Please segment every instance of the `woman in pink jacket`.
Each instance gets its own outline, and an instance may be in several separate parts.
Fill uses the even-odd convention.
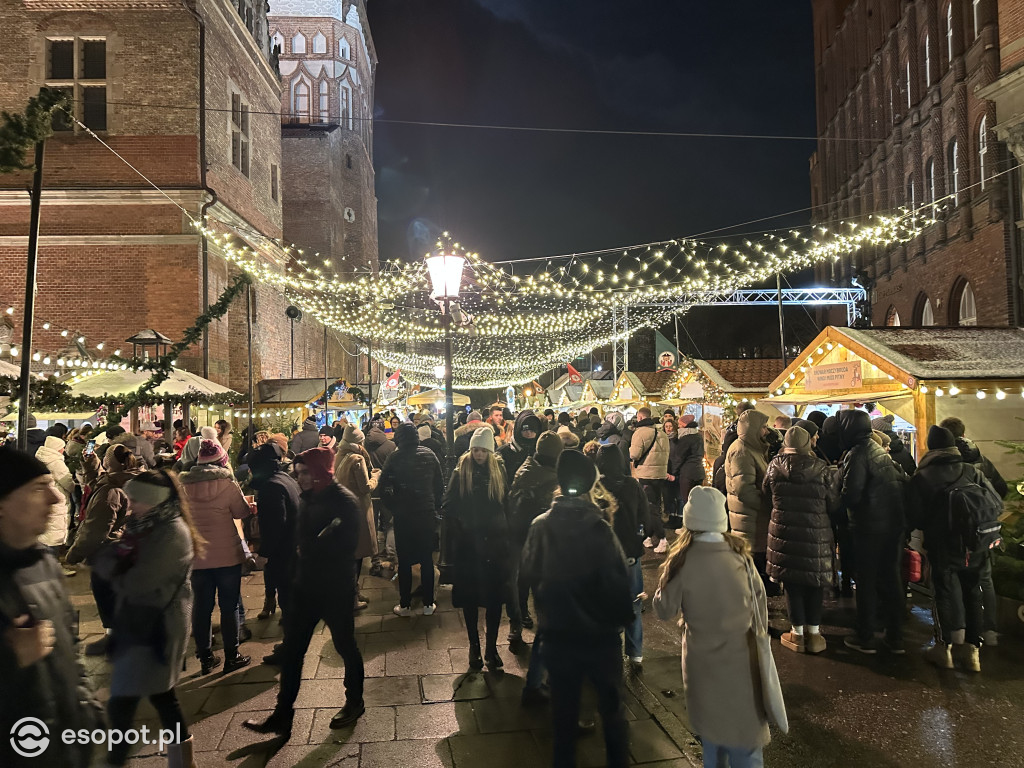
[[[228,673],[248,665],[251,659],[238,653],[239,633],[237,607],[239,599],[244,555],[241,538],[235,522],[249,515],[251,510],[228,466],[228,455],[217,440],[202,439],[196,465],[180,476],[196,528],[207,543],[204,554],[195,558],[191,579],[194,595],[192,625],[197,657],[201,660],[202,674],[209,674],[221,661],[211,651],[212,640],[211,625],[215,601],[220,604],[221,630],[225,652],[224,672]]]

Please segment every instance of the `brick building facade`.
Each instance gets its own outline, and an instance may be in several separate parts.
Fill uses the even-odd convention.
[[[190,220],[202,217],[271,238],[285,237],[281,184],[281,81],[272,64],[265,3],[253,0],[98,0],[87,5],[67,0],[11,0],[4,16],[8,44],[0,52],[0,108],[19,112],[42,85],[65,88],[74,101],[75,117],[90,127],[111,149],[70,121],[47,142],[39,256],[37,317],[51,319],[54,328],[35,327],[34,347],[47,352],[62,352],[67,344],[56,325],[80,331],[91,347],[104,341],[105,354],[141,328],[154,328],[175,341],[230,280],[232,269],[213,239],[202,238]],[[29,214],[27,174],[0,175],[0,301],[21,307]],[[181,357],[180,365],[243,392],[248,388],[244,303],[238,302],[223,320],[211,326],[208,340]],[[257,380],[291,375],[291,337],[286,298],[264,285],[254,289],[254,375]],[[323,375],[323,326],[305,321],[295,327],[295,376]],[[332,338],[329,354],[331,377],[355,375],[352,360]]]
[[[863,220],[869,214],[921,208],[939,200],[945,204],[937,222],[912,241],[896,248],[869,248],[818,270],[817,279],[846,284],[861,274],[872,282],[873,325],[1005,325],[1016,322],[1021,293],[1017,285],[1015,220],[1021,217],[1012,177],[1004,172],[1012,160],[996,131],[996,105],[978,94],[995,81],[1000,73],[1000,40],[996,0],[814,0],[814,22],[818,147],[811,159],[813,221]]]

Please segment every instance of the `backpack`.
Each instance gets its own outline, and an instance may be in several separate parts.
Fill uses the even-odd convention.
[[[980,566],[987,552],[1001,544],[1001,524],[998,519],[1003,510],[1003,503],[987,483],[979,484],[965,467],[958,479],[946,488],[949,507],[949,556],[953,564],[965,567]]]

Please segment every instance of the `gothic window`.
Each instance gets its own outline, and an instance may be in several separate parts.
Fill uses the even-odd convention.
[[[972,286],[965,280],[961,280],[959,287],[959,294],[957,322],[958,326],[977,326],[977,310],[975,296]]]
[[[321,81],[319,85],[319,121],[323,123],[329,122],[329,104],[328,85],[327,81]]]
[[[285,42],[282,34],[278,31],[276,31],[271,38],[271,50],[278,48],[280,53],[284,53],[285,49]]]
[[[898,312],[895,307],[896,306],[891,305],[888,310],[886,315],[885,324],[886,326],[897,327],[901,325],[900,317]]]
[[[987,144],[987,117],[983,117],[980,123],[978,137],[979,175],[980,173],[980,188],[985,190],[987,169],[986,165],[988,147]]]
[[[980,20],[980,10],[981,0],[972,0],[972,12],[973,20],[974,38],[976,39],[979,37],[981,29]]]
[[[909,57],[905,63],[905,78],[906,102],[908,110],[912,107],[911,76],[910,62]]]
[[[921,311],[918,320],[918,324],[923,327],[935,326],[935,322],[933,306],[930,300],[927,296],[924,296],[924,300],[921,306]]]
[[[932,84],[932,65],[931,58],[930,37],[927,33],[924,38],[924,59],[925,79],[926,87],[930,88]]]
[[[960,188],[959,181],[959,166],[957,156],[957,143],[956,139],[952,139],[948,145],[947,162],[947,169],[949,181],[949,192],[953,199],[953,204],[957,205],[959,201],[958,198]]]
[[[293,88],[293,117],[300,122],[310,122],[310,89],[306,82],[298,79]]]
[[[953,56],[953,15],[952,0],[950,0],[946,8],[946,37],[947,67],[952,66]]]
[[[306,53],[306,39],[301,33],[297,33],[292,39],[291,43],[292,47],[292,54],[302,54]]]
[[[347,60],[351,58],[351,50],[348,42],[343,37],[339,42],[339,54],[340,58]]]
[[[247,177],[249,175],[250,159],[250,141],[249,118],[250,111],[249,106],[238,92],[231,92],[231,141],[232,165]]]
[[[340,108],[339,106],[340,123],[344,128],[352,129],[353,124],[352,103],[352,93],[350,85],[346,83],[342,83],[339,88]]]
[[[313,39],[313,53],[318,54],[326,53],[327,49],[327,39],[323,34],[318,32]]]
[[[45,85],[66,94],[70,102],[69,108],[74,117],[92,130],[101,131],[107,130],[106,38],[86,37],[47,38]],[[77,126],[64,111],[58,111],[53,116],[53,130],[66,131],[79,130]]]
[[[271,164],[271,187],[270,189],[271,199],[276,202],[279,200],[279,167],[275,164]]]
[[[929,158],[925,167],[925,187],[924,191],[927,203],[934,203],[936,199],[935,174],[934,160]]]
[[[913,175],[907,176],[906,189],[906,196],[905,201],[906,207],[910,210],[914,210],[916,207],[916,199]]]

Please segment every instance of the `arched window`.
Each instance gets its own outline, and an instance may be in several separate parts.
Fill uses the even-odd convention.
[[[291,43],[292,47],[292,53],[295,54],[306,53],[306,39],[301,33],[297,33],[292,39]]]
[[[309,122],[310,118],[310,90],[308,85],[304,81],[300,80],[295,83],[293,90],[293,116],[302,122]]]
[[[277,47],[282,54],[285,50],[285,42],[282,34],[278,31],[273,34],[271,38],[271,50]]]
[[[983,117],[979,125],[978,142],[980,185],[981,189],[985,189],[987,169],[986,167],[987,153],[987,117]]]
[[[916,202],[915,188],[913,176],[912,174],[907,177],[906,186],[906,195],[905,202],[906,206],[909,210],[913,210],[917,207]]]
[[[980,8],[981,0],[972,0],[972,10],[973,20],[974,38],[976,39],[979,37],[981,29],[980,18]]]
[[[921,293],[918,298],[915,310],[915,320],[917,325],[923,327],[935,326],[933,306],[927,294]]]
[[[328,85],[327,81],[322,81],[319,85],[319,108],[318,113],[320,122],[325,123],[329,122],[329,102]]]
[[[909,57],[905,63],[904,72],[905,70],[905,80],[906,102],[908,110],[912,107],[911,73]]]
[[[953,59],[953,15],[952,0],[946,6],[946,38],[947,58],[946,62],[947,68],[951,67]]]
[[[344,128],[352,129],[352,94],[351,87],[346,83],[341,83],[339,90],[339,105],[340,123]]]
[[[327,39],[323,34],[318,32],[313,39],[313,53],[318,54],[326,53],[327,49]]]
[[[961,326],[977,326],[977,309],[974,291],[970,283],[965,280],[959,285],[959,294],[957,324]]]
[[[929,158],[925,167],[925,187],[924,192],[927,203],[934,203],[936,199],[935,176],[934,160]]]
[[[351,58],[351,52],[349,44],[343,37],[339,42],[339,54],[340,58],[347,60]]]
[[[891,305],[887,312],[885,322],[886,326],[893,327],[897,327],[901,325],[900,317],[894,305]]]
[[[924,70],[926,87],[930,88],[932,84],[932,68],[930,42],[930,35],[926,34],[924,38],[924,42],[923,46],[924,52]]]
[[[957,156],[957,143],[956,139],[952,139],[948,146],[947,170],[949,181],[949,191],[952,196],[954,205],[958,205],[959,183],[959,168]]]

